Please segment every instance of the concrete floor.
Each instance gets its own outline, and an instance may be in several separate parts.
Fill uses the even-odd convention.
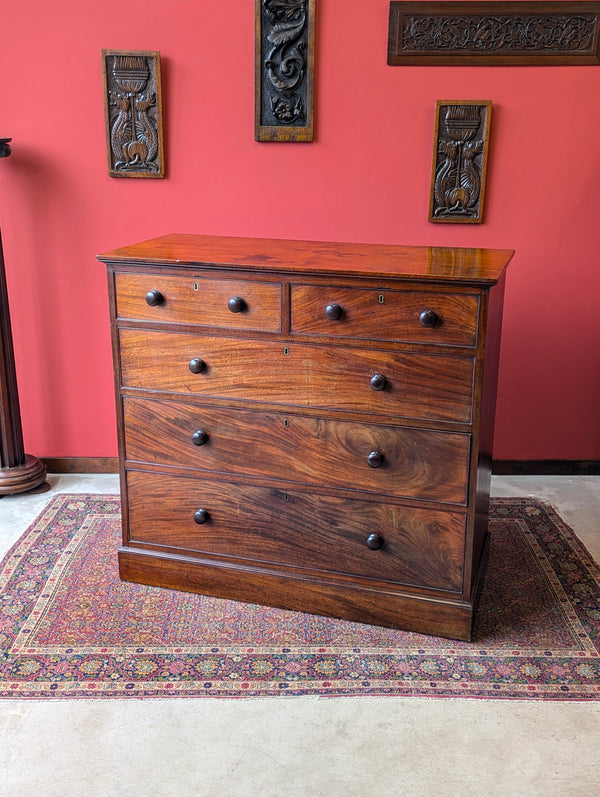
[[[215,699],[29,702],[0,700],[0,794],[12,797],[122,797],[158,797],[200,795],[218,797],[368,797],[481,795],[571,797],[597,797],[600,793],[600,704],[403,698],[313,698],[293,697],[239,700]],[[494,495],[533,495],[551,502],[600,562],[600,477],[494,477],[491,488]],[[0,555],[14,542],[56,492],[119,492],[116,476],[50,476],[52,490],[46,494],[4,497],[0,502]]]

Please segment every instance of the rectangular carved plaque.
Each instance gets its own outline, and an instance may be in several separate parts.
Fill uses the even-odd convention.
[[[437,100],[436,107],[429,218],[430,222],[482,223],[485,187],[492,101],[459,101]]]
[[[114,177],[161,178],[165,176],[162,113],[160,58],[159,52],[102,50],[102,55],[108,171]]]
[[[583,65],[600,63],[600,2],[562,0],[549,2],[398,2],[393,0],[390,4],[388,50],[388,65]]]
[[[309,142],[313,140],[314,96],[315,0],[255,0],[255,141],[296,141]]]

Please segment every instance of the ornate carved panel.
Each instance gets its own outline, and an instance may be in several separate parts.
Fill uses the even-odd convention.
[[[455,101],[441,100],[436,102],[436,109],[429,217],[431,222],[479,223],[483,222],[483,214],[491,109],[492,101]]]
[[[600,2],[561,0],[550,2],[390,2],[388,64],[393,65],[435,64],[440,65],[539,65],[600,64]]]
[[[316,0],[255,0],[256,39],[255,44],[255,140],[260,141],[313,141],[314,93],[315,7]]]
[[[159,52],[135,52],[102,50],[108,167],[109,175],[117,177],[134,177],[161,178],[165,175],[162,115],[160,56]]]

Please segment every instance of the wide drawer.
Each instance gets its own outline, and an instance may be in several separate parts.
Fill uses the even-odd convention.
[[[204,480],[135,471],[127,473],[129,517],[129,543],[134,546],[138,543],[216,558],[314,570],[457,592],[461,590],[465,516],[461,514],[393,506],[382,503],[249,486],[232,482]],[[373,534],[382,547],[374,551],[368,546],[375,544]],[[198,510],[204,510],[202,525],[197,523]]]
[[[277,332],[281,330],[281,287],[280,283],[233,279],[220,279],[192,276],[167,276],[158,274],[116,273],[115,279],[117,318],[202,325],[223,328]]]
[[[474,361],[471,357],[448,356],[309,345],[233,339],[136,329],[120,329],[122,386],[127,387],[208,397],[390,415],[419,419],[470,422]],[[200,373],[192,373],[189,364]]]
[[[327,335],[367,339],[455,345],[472,347],[476,344],[479,295],[418,291],[373,290],[334,286],[294,285],[291,291],[291,332],[312,335]]]
[[[458,504],[466,504],[470,435],[332,420],[282,413],[194,406],[173,402],[124,397],[125,447],[127,460],[292,481],[331,487],[356,489],[390,495]]]

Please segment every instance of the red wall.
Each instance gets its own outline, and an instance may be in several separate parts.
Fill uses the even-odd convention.
[[[0,55],[0,136],[13,136],[13,156],[0,162],[0,208],[26,449],[45,457],[111,456],[116,454],[114,403],[105,273],[95,253],[171,231],[371,242],[516,248],[507,283],[495,449],[496,459],[600,459],[600,315],[596,307],[600,283],[598,199],[600,180],[600,67],[451,68],[386,66],[388,0],[319,0],[315,142],[310,145],[253,142],[254,3],[250,0],[215,2],[193,0],[32,1],[8,6],[3,15]],[[113,179],[107,176],[100,49],[160,50],[162,59],[168,179],[162,180]],[[485,224],[479,225],[435,225],[427,222],[435,99],[492,99],[493,109]]]

